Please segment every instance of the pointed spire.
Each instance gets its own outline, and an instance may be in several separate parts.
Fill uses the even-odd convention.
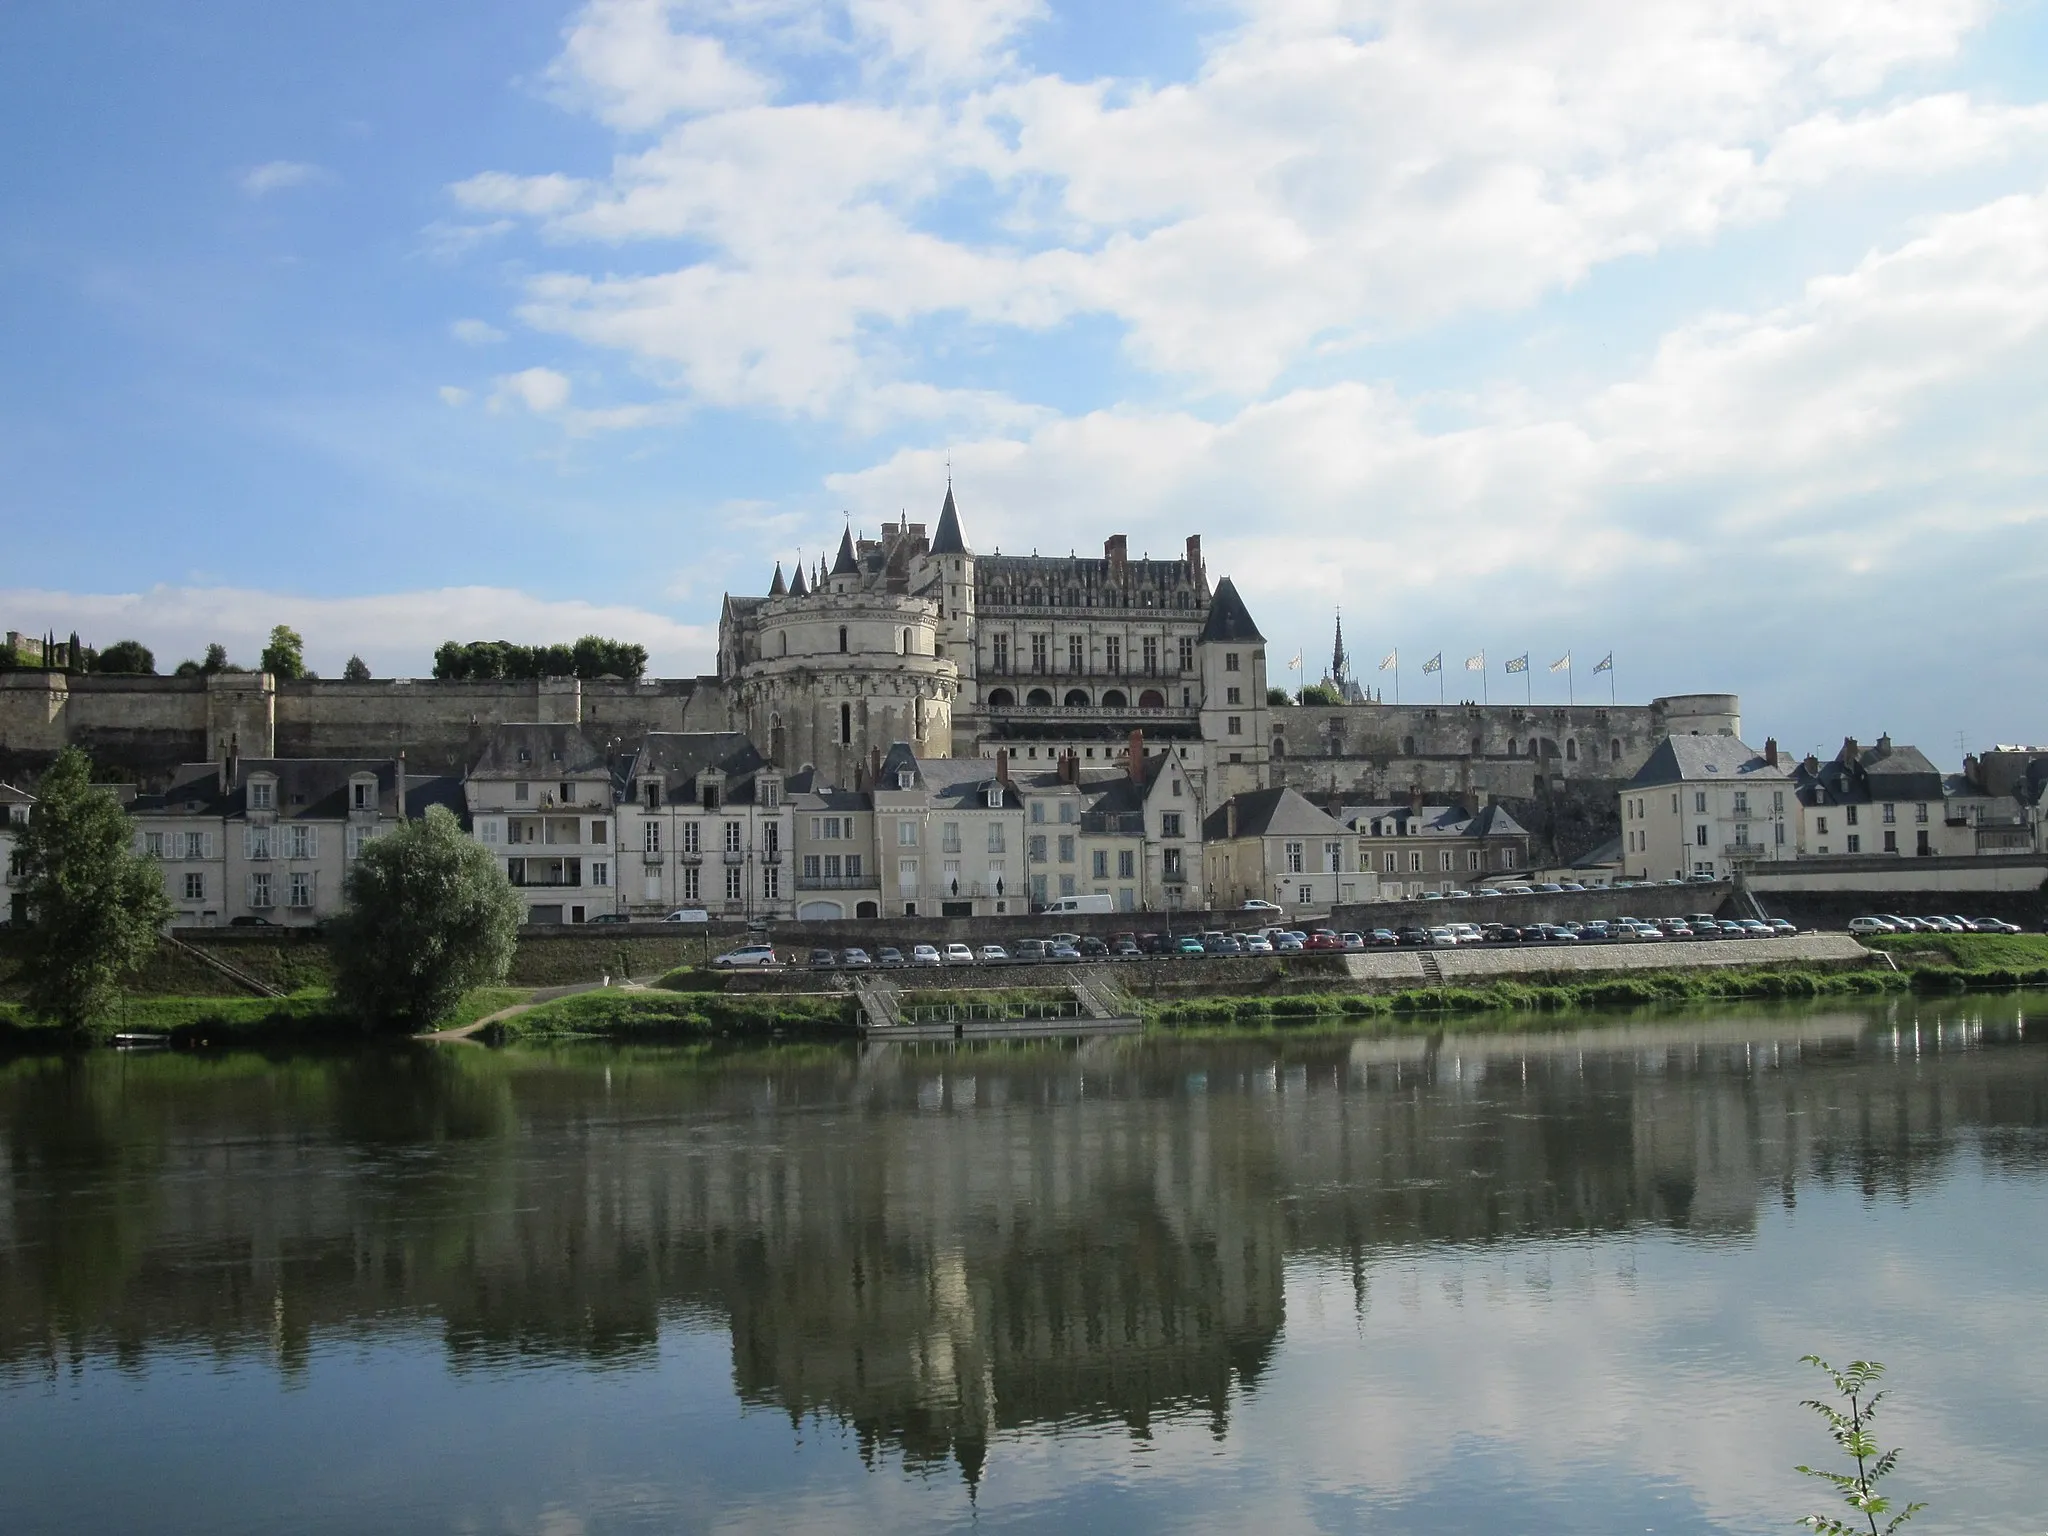
[[[1230,577],[1224,577],[1216,587],[1199,643],[1263,643],[1265,639],[1250,616]]]
[[[789,588],[789,596],[804,596],[809,595],[810,589],[803,564],[800,559],[797,564],[795,577]]]
[[[1341,684],[1346,678],[1348,671],[1348,662],[1342,637],[1341,618],[1341,609],[1336,615],[1335,640],[1331,676],[1332,681]]]
[[[787,595],[788,589],[779,558],[775,565],[774,575],[769,592],[769,596],[780,596]]]
[[[858,568],[854,542],[849,523],[845,530],[830,574],[834,576],[857,574]]]
[[[933,555],[959,555],[968,553],[957,510],[949,474],[946,494],[941,514],[930,550]]]

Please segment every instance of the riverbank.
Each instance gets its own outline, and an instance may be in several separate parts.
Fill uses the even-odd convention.
[[[1188,973],[1150,964],[1112,967],[1110,975],[1148,1027],[1171,1031],[1347,1024],[1586,1010],[1629,1010],[1717,1001],[1816,998],[2048,987],[2048,935],[1901,935],[1874,940],[1865,964],[1802,964],[1795,948],[1716,949],[1714,965],[1588,969],[1599,953],[1475,951],[1446,966],[1443,985],[1402,985],[1409,977],[1342,963],[1362,957],[1384,969],[1397,956],[1324,957],[1338,964],[1309,967],[1287,962],[1215,962],[1211,981],[1196,962]],[[535,1001],[553,989],[498,987],[473,992],[441,1029],[454,1030],[511,1008],[524,1010],[486,1025],[476,1037],[491,1043],[569,1039],[672,1040],[834,1038],[857,1032],[857,1004],[837,979],[799,972],[743,977],[693,968],[671,971],[649,985],[616,985]],[[190,1046],[264,1046],[360,1038],[323,988],[308,986],[281,998],[137,995],[126,1002],[115,1028]],[[1036,972],[980,976],[981,985],[960,987],[958,973],[911,973],[898,979],[922,984],[905,996],[997,1007],[1067,996],[1064,987],[1029,985]],[[19,1003],[0,1002],[0,1047],[36,1050],[59,1046],[59,1033],[26,1017]]]

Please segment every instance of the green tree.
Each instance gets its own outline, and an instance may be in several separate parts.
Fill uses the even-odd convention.
[[[1295,702],[1292,696],[1284,689],[1276,687],[1269,687],[1266,701],[1269,707],[1285,707],[1292,706]]]
[[[81,751],[66,748],[40,782],[36,807],[17,844],[18,880],[28,913],[30,934],[23,967],[29,1010],[80,1035],[106,1029],[121,995],[123,979],[149,959],[173,913],[157,861],[135,854],[133,824],[112,795],[90,784],[90,763]]]
[[[445,1019],[470,989],[502,981],[510,967],[522,905],[491,853],[467,837],[449,809],[438,807],[365,845],[346,879],[347,908],[332,924],[330,943],[335,962],[337,1000],[369,1030],[414,1032]]]
[[[279,681],[299,680],[307,675],[303,655],[303,638],[288,626],[281,624],[274,627],[270,634],[269,642],[261,654],[260,670],[270,673]]]
[[[344,666],[343,679],[350,682],[362,682],[371,680],[371,671],[359,655],[352,654]]]
[[[109,674],[156,675],[156,665],[153,653],[139,641],[129,639],[116,642],[98,653],[95,666],[96,671]]]
[[[1331,707],[1341,705],[1343,701],[1337,689],[1333,685],[1321,682],[1305,686],[1301,691],[1299,702],[1304,705]]]

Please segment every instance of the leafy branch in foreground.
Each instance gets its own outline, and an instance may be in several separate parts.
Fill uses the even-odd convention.
[[[1832,1484],[1847,1505],[1863,1518],[1857,1523],[1822,1514],[1811,1514],[1796,1522],[1824,1536],[1890,1536],[1926,1506],[1924,1502],[1911,1503],[1881,1526],[1878,1517],[1891,1513],[1891,1501],[1876,1491],[1877,1484],[1894,1470],[1901,1452],[1897,1447],[1881,1453],[1869,1428],[1886,1393],[1870,1391],[1885,1367],[1875,1361],[1856,1361],[1840,1372],[1818,1356],[1809,1354],[1801,1359],[1830,1376],[1838,1397],[1848,1402],[1848,1412],[1821,1400],[1806,1400],[1802,1405],[1813,1409],[1827,1421],[1834,1440],[1855,1462],[1855,1472],[1832,1472],[1801,1465],[1794,1470]]]

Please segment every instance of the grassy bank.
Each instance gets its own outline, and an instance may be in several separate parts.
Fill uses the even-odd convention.
[[[1888,955],[1911,976],[1915,990],[1930,991],[2048,986],[2048,935],[1940,934],[1883,935],[1864,942]]]
[[[611,987],[554,1000],[488,1027],[494,1041],[523,1041],[559,1038],[632,1038],[756,1036],[795,1033],[849,1033],[855,1024],[852,999],[838,996],[739,995],[654,989],[627,991]]]
[[[123,1003],[111,1024],[112,1031],[163,1034],[182,1044],[244,1044],[358,1037],[361,1033],[355,1021],[337,1011],[327,989],[307,988],[283,998],[199,996],[132,996]],[[29,1049],[48,1049],[65,1043],[58,1028],[33,1017],[18,1003],[0,1003],[0,1044]],[[458,1027],[526,999],[527,988],[481,988],[467,995],[444,1027]]]

